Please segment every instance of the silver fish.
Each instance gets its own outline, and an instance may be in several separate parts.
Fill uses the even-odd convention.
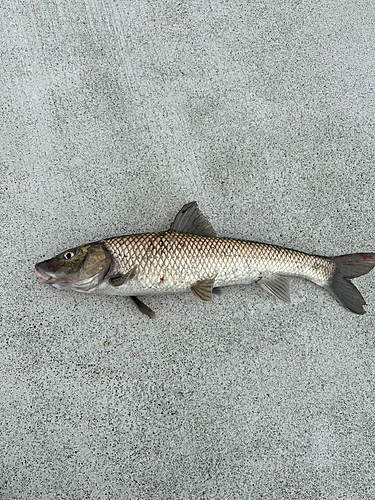
[[[313,255],[277,246],[243,240],[217,237],[211,225],[198,209],[195,201],[184,206],[177,215],[168,231],[123,236],[106,239],[69,249],[48,260],[36,264],[35,271],[41,284],[48,284],[57,288],[77,290],[82,292],[129,296],[140,310],[152,318],[155,313],[138,299],[136,295],[147,295],[191,290],[201,300],[210,301],[213,293],[228,285],[257,283],[283,301],[289,302],[289,280],[294,277],[305,278],[324,288],[334,296],[342,306],[354,313],[364,314],[365,300],[350,280],[369,272],[375,266],[375,253],[360,253],[331,257]]]

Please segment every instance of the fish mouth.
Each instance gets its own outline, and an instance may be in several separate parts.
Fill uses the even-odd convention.
[[[63,282],[59,280],[54,276],[43,269],[42,270],[41,264],[36,264],[35,267],[35,272],[39,279],[38,278],[38,283],[41,284],[46,284],[54,286],[56,288],[65,288],[73,284],[67,282]]]
[[[38,278],[38,283],[43,285],[44,284],[50,285],[57,289],[71,289],[79,291],[88,291],[97,276],[92,277],[88,279],[79,281],[77,282],[63,281],[57,278],[53,275],[44,270],[41,266],[44,263],[39,263],[35,265],[35,272]]]
[[[35,267],[35,272],[39,279],[38,280],[39,284],[53,284],[54,282],[53,277],[45,271],[38,265],[40,264],[36,264]]]

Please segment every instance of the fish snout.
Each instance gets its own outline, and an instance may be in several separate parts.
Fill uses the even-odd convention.
[[[39,279],[38,280],[39,283],[42,284],[50,284],[52,279],[52,276],[45,271],[42,267],[43,263],[37,263],[35,266],[35,272]]]

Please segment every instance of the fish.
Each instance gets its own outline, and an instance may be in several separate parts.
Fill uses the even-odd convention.
[[[52,258],[36,264],[35,270],[39,283],[50,285],[58,289],[75,290],[81,292],[128,296],[139,310],[151,318],[155,316],[154,312],[140,300],[138,296],[190,291],[199,299],[206,302],[212,299],[213,294],[221,292],[223,287],[231,285],[256,283],[282,301],[290,302],[290,278],[304,278],[327,290],[343,307],[356,314],[364,314],[366,302],[351,280],[369,272],[375,266],[375,253],[358,253],[329,257],[310,254],[274,245],[245,240],[222,237],[218,237],[210,222],[201,212],[195,201],[183,206],[167,231],[128,235],[109,238],[68,249]]]

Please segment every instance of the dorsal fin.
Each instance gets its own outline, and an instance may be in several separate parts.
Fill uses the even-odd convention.
[[[204,236],[216,237],[216,232],[206,218],[200,211],[195,201],[183,206],[176,216],[170,227],[169,231],[174,231],[193,234]]]

